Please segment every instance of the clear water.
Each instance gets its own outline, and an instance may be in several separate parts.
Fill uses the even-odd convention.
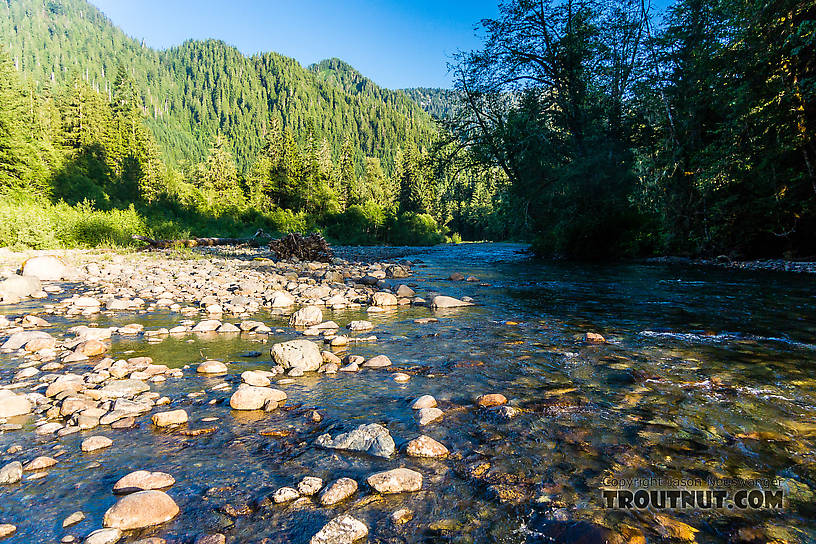
[[[593,522],[620,531],[623,524],[640,529],[648,541],[661,541],[661,524],[650,513],[603,509],[600,489],[606,476],[780,477],[799,494],[781,510],[665,512],[699,530],[697,542],[728,542],[750,527],[789,542],[816,541],[813,500],[816,424],[816,301],[813,278],[806,276],[638,264],[608,265],[553,264],[531,260],[513,244],[468,244],[404,251],[403,257],[418,262],[410,279],[421,297],[433,292],[476,298],[477,307],[438,312],[416,307],[367,316],[361,311],[325,312],[341,325],[363,317],[375,322],[378,342],[354,346],[350,352],[366,356],[385,354],[414,377],[404,385],[391,381],[392,369],[333,375],[307,375],[286,386],[290,409],[267,414],[234,412],[228,406],[229,393],[209,390],[224,380],[237,387],[241,371],[269,366],[268,346],[296,336],[282,315],[260,315],[270,326],[287,330],[270,336],[267,344],[245,336],[184,337],[151,344],[139,339],[113,341],[112,356],[150,355],[156,362],[178,367],[211,357],[234,362],[227,378],[205,378],[188,370],[184,377],[151,386],[191,415],[190,428],[218,427],[214,433],[190,437],[153,429],[145,415],[137,428],[124,431],[101,427],[54,441],[23,431],[0,434],[0,451],[19,443],[25,450],[1,461],[66,452],[45,478],[0,488],[0,522],[16,524],[19,530],[8,542],[55,542],[68,533],[80,537],[101,526],[103,512],[114,503],[113,482],[134,469],[171,472],[177,483],[167,491],[181,507],[181,515],[163,526],[127,535],[125,542],[156,535],[181,544],[204,532],[225,532],[229,542],[304,543],[330,518],[345,511],[369,524],[369,542],[536,542],[527,529],[534,518]],[[386,425],[399,446],[423,432],[442,442],[454,453],[448,460],[417,460],[401,454],[390,460],[314,448],[315,437],[374,422]],[[217,511],[223,504],[254,504],[280,486],[294,486],[304,475],[356,478],[362,487],[352,499],[333,507],[254,506],[250,515],[232,518]],[[380,498],[364,488],[367,474],[395,466],[412,467],[425,475],[424,489],[418,493]],[[501,392],[523,413],[509,422],[473,408],[473,398],[487,392]],[[422,394],[434,394],[446,414],[442,422],[418,429],[409,402]],[[98,318],[100,324],[142,322],[148,329],[177,324],[179,315],[160,313]],[[114,446],[96,454],[80,454],[79,442],[96,433],[114,438]],[[413,521],[396,527],[388,515],[402,506],[415,510]],[[559,542],[595,542],[592,530],[564,532]],[[7,384],[18,362],[2,354],[0,375]],[[580,339],[588,331],[603,333],[609,343],[591,346]],[[477,276],[483,284],[444,280],[453,271]],[[79,509],[88,519],[64,530],[62,520]],[[309,422],[305,414],[315,408],[325,417],[319,425]],[[512,490],[517,500],[500,501],[497,489]],[[439,323],[415,324],[414,318],[437,316]],[[54,319],[56,332],[75,323]],[[341,253],[356,256],[372,251],[348,248]],[[488,463],[489,470],[474,476],[473,466]],[[288,431],[288,436],[263,436],[261,431]],[[262,350],[259,359],[240,356],[249,350]],[[213,424],[200,421],[209,415],[221,418]]]

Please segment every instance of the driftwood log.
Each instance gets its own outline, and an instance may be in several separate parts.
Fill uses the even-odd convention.
[[[332,249],[320,233],[313,233],[307,236],[296,233],[291,233],[279,239],[275,239],[270,242],[269,247],[281,261],[296,258],[303,261],[309,261],[330,262],[333,257]]]
[[[162,249],[186,247],[188,248],[197,247],[206,247],[230,245],[247,245],[257,247],[261,246],[265,240],[270,237],[261,228],[250,238],[230,238],[208,237],[173,240],[155,240],[145,236],[139,235],[132,235],[132,239],[147,243],[149,247]]]
[[[290,233],[281,238],[271,240],[269,247],[271,251],[275,253],[278,259],[285,260],[296,258],[305,261],[330,262],[333,257],[333,251],[321,234],[315,233],[306,236],[296,233]],[[132,235],[133,239],[147,243],[148,247],[157,249],[205,247],[233,245],[243,245],[255,247],[260,247],[269,236],[259,229],[252,238],[228,238],[206,237],[201,238],[156,240],[142,235]]]

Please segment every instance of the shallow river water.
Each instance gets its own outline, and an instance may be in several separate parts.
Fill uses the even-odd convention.
[[[532,260],[513,244],[466,244],[404,251],[398,257],[413,261],[413,276],[404,280],[426,299],[429,292],[473,297],[478,306],[434,312],[424,307],[401,308],[379,315],[356,311],[323,312],[342,326],[355,318],[374,321],[377,342],[355,345],[350,352],[366,356],[384,354],[413,378],[403,385],[391,380],[392,370],[304,376],[285,386],[289,409],[266,413],[231,411],[228,392],[210,390],[225,379],[235,387],[243,370],[270,366],[269,345],[297,337],[283,316],[261,314],[255,317],[286,332],[271,334],[266,342],[248,336],[190,336],[153,343],[113,337],[112,357],[146,356],[175,368],[210,358],[233,362],[228,377],[201,377],[192,372],[151,387],[189,412],[191,430],[215,425],[215,432],[193,436],[153,428],[146,414],[135,429],[97,429],[39,443],[32,433],[0,433],[0,452],[25,438],[28,455],[54,455],[55,444],[66,451],[46,477],[0,488],[0,522],[16,524],[19,530],[7,542],[55,543],[68,533],[80,538],[101,525],[103,513],[115,502],[112,483],[134,469],[159,470],[173,474],[177,483],[167,491],[182,508],[179,517],[157,528],[126,535],[124,543],[155,535],[182,544],[207,531],[225,533],[228,543],[305,543],[331,518],[345,511],[369,525],[369,542],[644,542],[692,540],[699,542],[816,542],[816,387],[816,284],[812,276],[638,264],[606,265],[553,264]],[[710,509],[606,508],[603,492],[630,478],[696,479],[696,489],[723,489],[732,494],[747,486],[783,491],[782,506]],[[361,488],[353,499],[331,508],[261,504],[262,498],[311,474],[327,481],[344,475],[363,482],[370,473],[399,466],[414,468],[424,474],[424,488],[416,493],[382,497]],[[399,447],[422,432],[440,441],[453,452],[448,459],[422,460],[399,454],[390,460],[314,447],[316,437],[376,422],[386,425]],[[181,316],[169,313],[129,314],[96,318],[100,325],[142,322],[148,329],[176,325]],[[425,393],[435,396],[446,416],[419,431],[409,403]],[[521,413],[509,420],[472,405],[476,395],[502,392]],[[114,438],[113,446],[96,454],[79,453],[79,442],[96,433]],[[7,384],[19,361],[0,354],[0,373]],[[401,507],[415,511],[412,521],[396,526],[388,516]],[[226,504],[251,506],[246,516],[230,517],[218,510]],[[80,509],[88,519],[63,530],[62,519]],[[452,271],[478,277],[479,282],[447,281]],[[583,341],[586,332],[601,333],[608,342],[597,345]],[[346,248],[340,255],[359,258],[377,250]],[[60,318],[50,319],[55,332],[77,323]],[[313,424],[304,415],[316,408],[325,418]],[[677,489],[677,482],[661,481],[651,489]],[[416,324],[414,318],[437,316],[437,323]],[[743,481],[712,483],[708,480],[740,477]],[[253,350],[263,351],[260,357],[242,356]]]

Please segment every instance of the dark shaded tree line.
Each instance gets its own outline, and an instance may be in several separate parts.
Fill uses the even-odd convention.
[[[661,19],[642,0],[566,0],[552,1],[514,0],[500,4],[500,18],[481,22],[486,35],[483,49],[461,54],[453,66],[460,103],[447,122],[449,149],[476,164],[501,169],[537,238],[540,251],[584,258],[604,258],[646,253],[721,254],[750,257],[816,254],[816,192],[814,130],[816,107],[816,8],[807,1],[678,0]]]

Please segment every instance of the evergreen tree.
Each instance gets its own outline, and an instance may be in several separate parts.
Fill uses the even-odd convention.
[[[197,183],[208,209],[218,214],[232,208],[239,209],[243,207],[244,197],[238,182],[237,168],[230,151],[224,138],[219,135],[214,141],[206,162],[200,167],[197,179]]]
[[[34,105],[30,102],[31,97],[24,89],[14,68],[14,64],[4,50],[0,47],[0,188],[18,188],[45,189],[44,181],[48,173],[48,166],[40,160],[40,154],[31,130],[31,124]]]

